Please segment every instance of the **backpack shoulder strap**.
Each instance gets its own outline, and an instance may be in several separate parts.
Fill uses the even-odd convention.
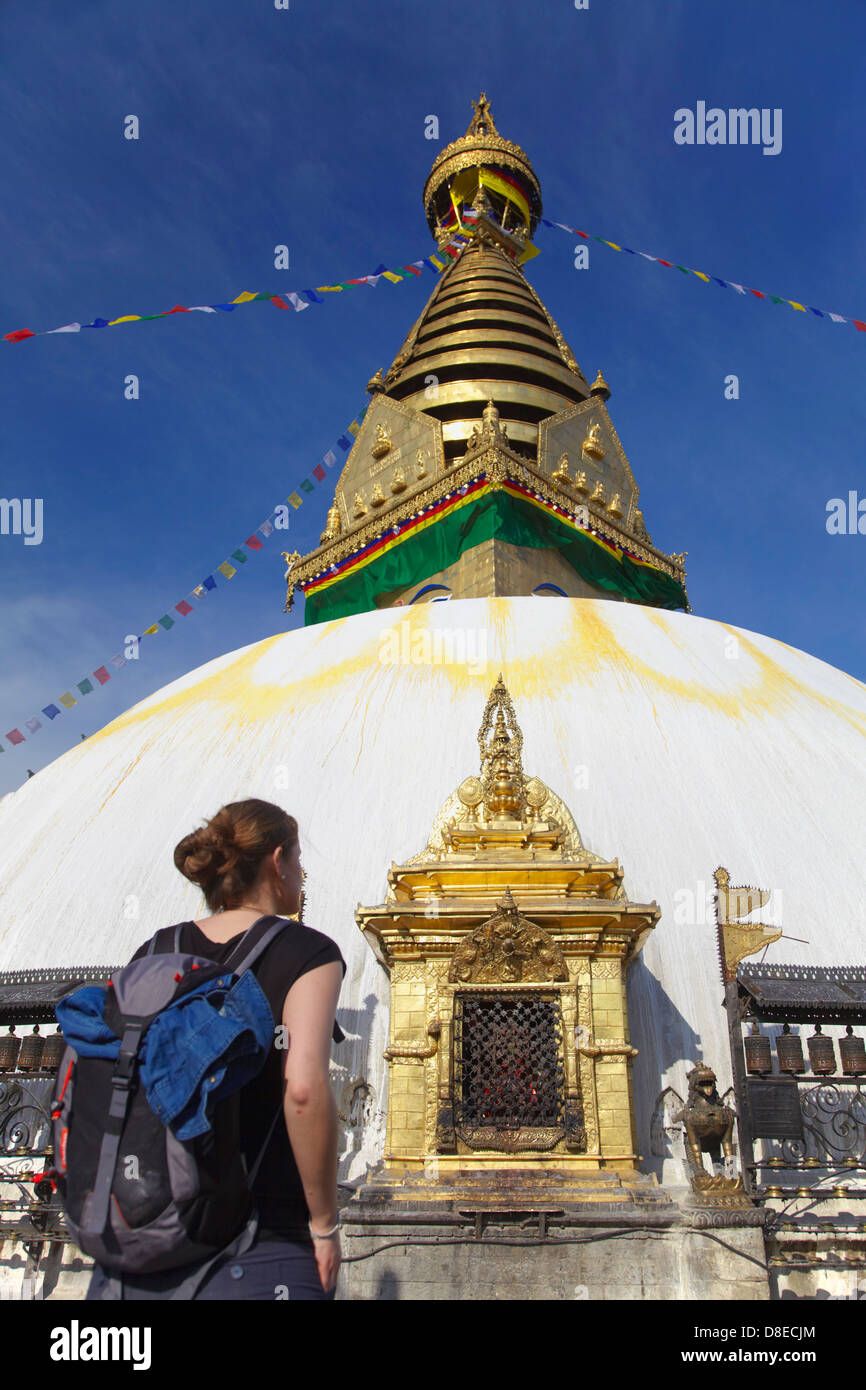
[[[181,932],[184,924],[180,923],[174,927],[168,927],[160,929],[150,939],[145,955],[151,955],[158,952],[163,953],[170,952],[175,954],[179,953]]]
[[[252,925],[243,936],[237,947],[223,964],[238,976],[251,967],[273,941],[289,924],[285,918],[271,916],[261,919]],[[262,929],[257,935],[253,944],[250,944],[250,934],[258,928]],[[244,952],[239,960],[234,961],[239,952]]]

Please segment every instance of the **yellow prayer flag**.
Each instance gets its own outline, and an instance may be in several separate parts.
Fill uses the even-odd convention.
[[[527,241],[523,252],[518,258],[517,263],[521,265],[532,259],[540,253],[538,248],[532,243]]]
[[[317,292],[333,292],[342,291],[343,287],[342,285],[325,285],[323,286],[316,287]]]
[[[235,299],[231,302],[237,304],[247,302],[256,298],[256,294],[244,291]]]
[[[59,702],[67,708],[74,706],[77,702],[71,695],[69,692],[67,692],[59,697]]]
[[[237,571],[226,561],[217,567],[218,572],[222,573],[228,580],[235,575]]]
[[[156,624],[146,629],[145,629],[142,635],[149,635],[157,633],[160,629],[159,628],[159,624]]]
[[[347,433],[351,434],[353,437],[357,437],[360,429],[360,426],[356,420],[355,420],[347,427]]]
[[[123,316],[113,321],[110,321],[108,326],[113,326],[120,323],[140,320],[142,316],[134,315]]]
[[[693,271],[694,275],[708,283],[710,278],[705,274],[697,271]]]
[[[794,309],[806,312],[805,306],[801,304],[794,301],[787,301]]]
[[[445,264],[436,257],[431,255],[429,259],[438,269],[441,273],[445,268]]]
[[[383,274],[384,277],[393,283],[398,283],[402,281],[403,277],[386,270]]]
[[[622,251],[622,247],[608,240],[605,244],[618,251]]]
[[[287,501],[292,505],[294,509],[298,509],[302,504],[302,499],[297,492],[294,492],[288,496]]]
[[[477,181],[508,199],[512,203],[521,211],[528,229],[531,223],[530,208],[524,196],[518,191],[514,185],[502,179],[489,168],[481,168],[477,174]],[[466,173],[473,173],[468,169]]]

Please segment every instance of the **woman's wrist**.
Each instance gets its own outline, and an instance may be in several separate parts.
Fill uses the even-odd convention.
[[[320,1227],[316,1228],[311,1220],[308,1224],[309,1231],[313,1239],[322,1240],[333,1239],[337,1237],[340,1229],[340,1220],[338,1215],[333,1223],[329,1227],[325,1228]]]

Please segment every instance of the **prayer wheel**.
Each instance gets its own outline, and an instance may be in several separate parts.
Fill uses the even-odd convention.
[[[54,1034],[49,1035],[44,1041],[41,1063],[42,1069],[54,1071],[59,1067],[65,1045],[65,1041],[61,1032],[57,1030]]]
[[[852,1025],[848,1024],[846,1030],[847,1036],[839,1040],[839,1048],[843,1075],[861,1075],[866,1073],[866,1045],[863,1038],[853,1034]]]
[[[772,1063],[770,1038],[759,1033],[757,1022],[753,1022],[751,1035],[744,1038],[744,1043],[747,1071],[752,1074],[765,1074],[772,1071]]]
[[[36,1070],[41,1067],[44,1042],[43,1038],[39,1036],[39,1026],[37,1023],[32,1034],[28,1034],[22,1039],[18,1060],[18,1070]]]
[[[829,1075],[834,1073],[836,1068],[835,1051],[832,1038],[822,1035],[821,1024],[816,1024],[816,1032],[808,1038],[808,1047],[811,1069],[815,1075]]]
[[[13,1070],[16,1064],[20,1047],[22,1041],[14,1034],[14,1026],[10,1026],[7,1034],[0,1037],[0,1071]]]
[[[776,1048],[780,1072],[797,1073],[805,1070],[805,1065],[801,1038],[797,1035],[791,1035],[789,1024],[785,1023],[781,1034],[776,1037]]]

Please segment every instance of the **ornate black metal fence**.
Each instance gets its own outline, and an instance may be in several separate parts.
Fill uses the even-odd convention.
[[[554,1146],[565,1133],[565,1090],[563,1060],[561,1009],[558,993],[547,997],[534,993],[511,992],[457,995],[455,1000],[454,1069],[455,1126],[459,1137],[471,1147],[508,1150]]]

